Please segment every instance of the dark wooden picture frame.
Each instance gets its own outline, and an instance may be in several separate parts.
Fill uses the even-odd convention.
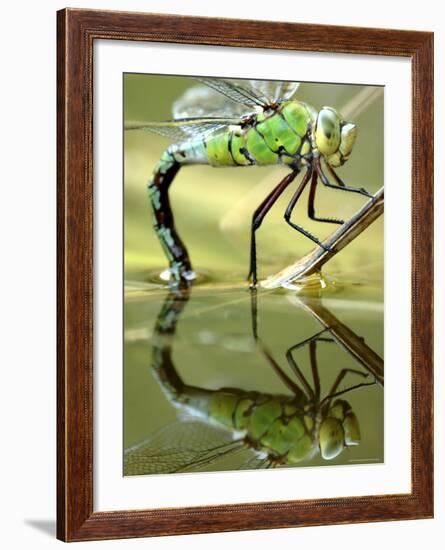
[[[148,14],[65,9],[57,13],[58,126],[58,385],[58,444],[57,537],[65,541],[104,539],[348,523],[425,518],[433,517],[433,150],[433,33],[423,32],[189,17]],[[301,51],[398,56],[410,58],[412,66],[412,382],[411,472],[412,488],[410,493],[337,498],[178,508],[105,512],[93,511],[93,167],[92,159],[93,103],[93,42],[98,39],[267,48]]]

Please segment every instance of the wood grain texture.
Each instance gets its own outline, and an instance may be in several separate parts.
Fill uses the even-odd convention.
[[[433,300],[433,34],[422,32],[313,25],[68,9],[58,12],[58,92],[57,97],[58,245],[58,436],[57,535],[61,540],[70,541],[256,529],[432,517],[433,511]],[[404,495],[372,495],[368,497],[260,503],[174,509],[107,512],[93,512],[92,452],[93,448],[93,320],[93,273],[92,84],[93,42],[97,39],[166,42],[325,52],[337,52],[409,57],[412,63],[413,122],[412,149],[412,492]]]

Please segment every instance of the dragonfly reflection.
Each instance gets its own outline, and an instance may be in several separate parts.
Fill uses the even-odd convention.
[[[344,395],[363,387],[383,382],[383,370],[368,368],[370,354],[374,361],[374,367],[383,361],[367,347],[364,341],[343,325],[325,307],[312,311],[323,324],[323,315],[328,316],[330,324],[309,338],[290,347],[286,353],[287,371],[281,367],[259,335],[257,319],[257,294],[252,291],[252,330],[257,349],[287,388],[291,394],[276,394],[225,387],[214,390],[187,384],[178,373],[173,360],[173,343],[179,319],[190,297],[190,289],[170,290],[157,319],[152,354],[152,372],[168,401],[180,411],[180,419],[156,432],[147,439],[126,450],[124,458],[124,474],[129,475],[198,471],[209,464],[239,453],[239,469],[268,468],[305,463],[318,454],[325,460],[331,460],[338,456],[345,448],[359,444],[361,439],[358,419]],[[323,395],[318,366],[317,347],[340,344],[348,350],[352,347],[354,358],[369,371],[347,368],[340,370],[328,391]],[[311,377],[306,377],[296,360],[297,349],[308,349]],[[353,381],[342,390],[345,380]],[[308,302],[304,307],[312,309]]]

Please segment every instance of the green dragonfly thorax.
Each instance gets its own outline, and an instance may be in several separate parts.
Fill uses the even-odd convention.
[[[279,164],[286,164],[298,170],[312,158],[312,130],[315,122],[314,109],[299,101],[287,101],[275,104],[273,108],[261,110],[241,119],[239,125],[230,125],[223,131],[206,136],[203,141],[208,163],[214,167],[231,166],[247,166],[252,165],[265,166]],[[178,157],[178,162],[198,162],[197,145],[193,141],[182,146],[183,158]],[[191,143],[194,143],[194,150],[191,152]]]

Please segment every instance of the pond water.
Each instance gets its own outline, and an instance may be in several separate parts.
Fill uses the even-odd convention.
[[[384,460],[383,431],[383,219],[378,220],[323,268],[326,289],[312,284],[301,291],[259,289],[253,296],[247,282],[250,219],[255,208],[286,173],[284,168],[234,168],[188,167],[180,171],[171,188],[171,201],[178,229],[187,246],[199,278],[188,293],[171,291],[158,275],[168,266],[151,224],[151,215],[145,183],[168,141],[138,132],[125,135],[124,227],[125,231],[124,433],[125,475],[188,471],[215,471],[264,467],[315,466],[378,462]],[[358,118],[359,137],[351,159],[341,170],[341,177],[352,185],[376,192],[383,182],[383,101],[376,101]],[[313,244],[284,223],[283,214],[294,187],[279,200],[257,235],[259,279],[272,275],[312,249]],[[125,118],[143,120],[170,119],[169,106],[174,98],[193,82],[186,79],[127,74],[125,81]],[[348,219],[363,203],[362,197],[322,188],[315,203],[321,214]],[[325,104],[345,105],[357,92],[354,86],[321,86],[308,84],[301,87],[302,99],[313,103],[316,109]],[[293,214],[311,231],[323,238],[336,227],[307,220],[305,195]],[[291,429],[298,431],[299,448],[290,442]],[[329,433],[326,416],[338,420]],[[343,444],[334,446],[340,429]],[[162,98],[154,107],[153,98]],[[310,445],[304,436],[311,435]]]
[[[359,444],[348,447],[332,460],[325,461],[318,451],[298,465],[344,464],[362,462],[379,462],[383,460],[383,389],[374,365],[383,365],[367,347],[382,357],[383,351],[381,302],[364,299],[366,294],[355,288],[355,300],[347,299],[345,290],[325,299],[299,297],[292,293],[260,292],[257,296],[257,315],[252,310],[252,293],[246,288],[217,288],[212,285],[193,288],[189,297],[178,296],[162,289],[135,289],[127,291],[125,310],[125,447],[130,450],[127,457],[126,474],[165,473],[187,466],[187,470],[220,470],[252,467],[253,459],[262,455],[246,448],[234,447],[232,453],[220,453],[221,445],[237,438],[236,430],[221,429],[211,414],[205,415],[217,393],[223,394],[226,388],[236,389],[237,400],[252,394],[292,397],[296,393],[274,364],[299,387],[303,385],[287,356],[289,350],[301,343],[291,354],[299,371],[312,389],[317,382],[312,369],[317,369],[321,390],[321,399],[327,395],[343,369],[353,369],[344,378],[338,389],[342,390],[365,383],[371,384],[347,392],[342,398],[347,401],[358,420],[361,436]],[[256,320],[258,335],[255,340],[252,326]],[[358,341],[362,355],[353,352]],[[203,457],[212,462],[201,464]],[[311,353],[316,355],[311,364]]]

